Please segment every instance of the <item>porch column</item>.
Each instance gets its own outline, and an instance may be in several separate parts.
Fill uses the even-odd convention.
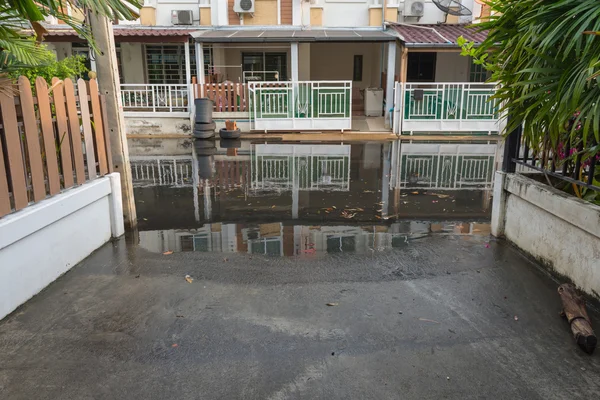
[[[193,108],[192,107],[193,102],[192,99],[191,73],[190,47],[189,40],[187,40],[184,46],[185,63],[186,71],[186,84],[188,88],[188,110],[191,114]]]
[[[388,44],[388,50],[387,54],[388,60],[386,79],[386,98],[385,103],[386,103],[384,112],[385,120],[385,126],[389,128],[390,127],[389,114],[389,110],[393,107],[394,89],[394,80],[396,60],[396,42],[391,40]]]
[[[291,42],[291,77],[293,82],[297,82],[299,79],[298,80],[299,74],[299,67],[298,46],[298,42]]]
[[[204,82],[205,84],[204,67],[203,44],[199,42],[196,42],[195,45],[196,60],[197,72],[196,70],[197,76],[197,81],[199,85],[200,89],[198,95],[200,97],[204,97]]]

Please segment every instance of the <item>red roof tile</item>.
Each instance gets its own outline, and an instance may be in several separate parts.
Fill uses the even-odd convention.
[[[468,25],[418,25],[396,24],[390,24],[390,28],[396,31],[400,35],[400,40],[406,43],[407,47],[428,45],[432,47],[446,46],[456,44],[457,37],[462,36],[469,41],[480,43],[487,37],[487,31],[480,32],[475,28]]]
[[[114,37],[186,37],[190,35],[190,33],[195,31],[199,28],[195,27],[190,29],[180,28],[141,27],[139,26],[113,26]],[[54,37],[77,36],[76,32],[73,29],[66,25],[44,25],[47,32],[44,36],[48,38]]]

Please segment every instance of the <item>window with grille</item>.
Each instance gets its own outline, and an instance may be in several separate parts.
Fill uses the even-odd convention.
[[[206,76],[210,75],[210,71],[213,64],[213,58],[212,47],[208,46],[204,46],[203,48],[204,64],[204,75]]]
[[[476,64],[472,61],[471,60],[470,71],[470,82],[485,82],[489,77],[489,72],[481,65]]]
[[[186,84],[186,78],[185,55],[184,44],[174,44],[172,45],[146,45],[145,50],[148,80],[150,84]],[[195,50],[194,46],[190,46],[190,62],[192,71],[196,71],[196,63]]]

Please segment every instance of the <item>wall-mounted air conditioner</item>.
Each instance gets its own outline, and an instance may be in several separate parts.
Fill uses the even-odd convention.
[[[173,25],[192,25],[193,23],[193,14],[192,10],[172,10],[171,15],[171,21]]]
[[[237,13],[254,13],[255,6],[254,4],[254,0],[235,0],[234,3],[233,7],[233,11]]]
[[[424,2],[419,0],[404,0],[404,6],[403,17],[422,17],[424,14]]]

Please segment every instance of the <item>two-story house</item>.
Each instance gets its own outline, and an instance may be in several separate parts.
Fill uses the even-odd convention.
[[[485,15],[485,8],[475,0],[145,0],[137,21],[115,24],[113,28],[121,78],[122,98],[128,133],[179,133],[188,132],[194,97],[208,97],[214,100],[217,123],[233,117],[244,130],[277,131],[337,130],[384,131],[393,126],[397,133],[435,130],[493,132],[490,121],[495,119],[493,107],[483,101],[490,95],[490,87],[465,86],[464,83],[485,81],[486,73],[460,54],[455,41],[460,34],[478,42],[484,38],[465,25]],[[56,24],[47,26],[46,41],[55,49],[59,57],[80,53],[88,54],[92,70],[94,57],[73,31]],[[483,124],[472,124],[468,118],[485,118]],[[413,119],[407,123],[405,130],[402,119]],[[447,86],[451,82],[463,85]]]

